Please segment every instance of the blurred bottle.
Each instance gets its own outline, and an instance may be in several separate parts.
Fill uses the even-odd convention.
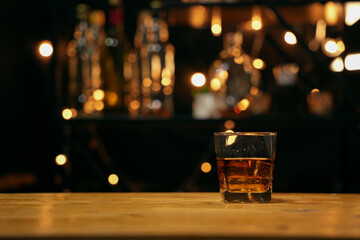
[[[77,18],[78,22],[75,28],[74,39],[70,41],[67,50],[67,54],[69,58],[69,103],[70,107],[75,109],[80,116],[97,116],[104,108],[104,92],[101,88],[102,83],[101,74],[101,67],[100,56],[102,43],[104,42],[105,36],[104,28],[105,18],[104,12],[97,10],[90,13],[88,5],[80,4],[77,7]]]
[[[229,32],[224,35],[223,50],[221,51],[218,59],[214,61],[209,70],[210,82],[210,89],[215,97],[216,108],[220,111],[223,117],[231,117],[244,112],[249,111],[251,102],[258,93],[260,93],[259,88],[261,84],[261,76],[259,71],[253,67],[252,60],[250,56],[246,54],[242,48],[243,36],[241,32]]]
[[[89,6],[82,4],[78,4],[76,7],[76,18],[77,22],[74,31],[73,38],[69,43],[67,49],[68,62],[69,64],[68,68],[69,74],[68,99],[68,106],[76,111],[80,111],[82,109],[84,101],[81,97],[83,84],[83,77],[82,64],[83,66],[82,56],[85,50],[86,40],[86,34],[88,30],[89,26],[88,22],[89,18]]]
[[[108,28],[108,32],[102,51],[102,68],[101,75],[103,82],[102,86],[104,91],[104,104],[105,102],[104,111],[107,112],[119,112],[124,113],[128,111],[124,103],[125,80],[124,77],[124,63],[125,53],[129,48],[129,44],[128,44],[124,34],[123,8],[121,0],[109,0]]]
[[[124,100],[125,106],[127,107],[127,111],[130,117],[135,118],[139,116],[140,112],[140,76],[139,69],[138,56],[135,50],[131,49],[125,54],[124,63],[124,77],[125,81],[124,92],[125,95]]]
[[[172,115],[173,111],[173,101],[174,75],[175,69],[174,56],[175,48],[168,41],[169,36],[168,29],[166,22],[159,16],[157,12],[144,11],[140,13],[138,20],[137,32],[135,36],[135,45],[138,63],[139,64],[140,96],[140,112],[143,116],[150,115],[156,115],[164,117],[168,117]]]
[[[102,48],[105,38],[104,23],[105,25],[105,13],[100,10],[93,10],[90,15],[90,26],[86,33],[86,43],[84,52],[82,54],[81,59],[83,62],[82,66],[83,84],[82,93],[80,97],[84,104],[81,113],[88,114],[95,114],[101,112],[104,108],[104,91],[100,88],[102,87],[101,70],[102,72],[101,63],[101,52]]]

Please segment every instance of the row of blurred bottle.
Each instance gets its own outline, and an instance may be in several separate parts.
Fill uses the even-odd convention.
[[[168,41],[169,36],[167,24],[156,11],[142,11],[138,17],[138,24],[133,46],[124,34],[123,8],[121,0],[109,0],[109,10],[107,15],[101,10],[90,10],[89,5],[79,4],[76,8],[76,16],[77,22],[74,32],[74,37],[68,44],[67,51],[69,66],[68,107],[76,111],[78,116],[87,117],[101,116],[103,112],[120,113],[126,113],[133,117],[152,115],[167,117],[173,113],[173,95],[175,66],[174,61],[174,48]],[[109,26],[105,32],[105,22]]]
[[[132,45],[124,33],[124,25],[122,0],[109,0],[109,10],[106,15],[102,10],[91,10],[89,6],[84,4],[77,5],[76,24],[73,40],[69,42],[67,52],[69,63],[69,78],[67,107],[76,113],[71,116],[93,117],[100,116],[104,113],[125,113],[132,117],[145,116],[151,116],[170,117],[174,112],[173,100],[175,64],[174,59],[175,49],[173,45],[169,43],[169,31],[163,15],[155,9],[151,11],[143,11],[139,13],[136,33]],[[310,114],[327,115],[333,110],[333,99],[329,92],[316,90],[311,91],[308,96],[296,96],[297,92],[290,93],[290,97],[281,93],[277,98],[276,93],[263,91],[263,85],[260,71],[262,66],[256,66],[254,59],[243,51],[243,34],[239,31],[223,33],[223,48],[218,57],[209,68],[209,80],[206,93],[202,92],[194,96],[193,109],[193,117],[198,118],[231,118],[244,117],[250,115],[267,114],[271,111],[297,114],[308,110],[300,110],[307,107]],[[272,70],[278,87],[295,86],[299,69],[297,63],[279,65]],[[274,110],[274,106],[278,106],[278,110]],[[260,64],[265,64],[260,58]]]
[[[208,73],[209,81],[198,91],[194,93],[193,112],[193,117],[198,119],[215,118],[242,118],[252,115],[273,115],[302,116],[308,114],[329,116],[333,110],[333,95],[328,91],[321,91],[315,88],[307,92],[298,87],[298,78],[299,66],[295,63],[286,63],[275,66],[272,70],[276,86],[271,92],[264,87],[260,70],[264,69],[265,63],[260,59],[255,59],[246,53],[243,48],[243,33],[239,31],[225,33],[223,37],[223,48],[218,57],[211,65]]]

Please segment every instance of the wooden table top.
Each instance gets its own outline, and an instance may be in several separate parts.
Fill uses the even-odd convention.
[[[47,239],[51,238],[62,239],[116,239],[120,238],[141,239],[149,238],[154,239],[181,239],[185,238],[202,239],[286,239],[290,238],[303,239],[360,239],[360,194],[328,194],[274,193],[272,202],[268,204],[225,204],[221,202],[219,193],[31,193],[29,194],[0,194],[0,238],[25,238],[34,239],[38,238]]]

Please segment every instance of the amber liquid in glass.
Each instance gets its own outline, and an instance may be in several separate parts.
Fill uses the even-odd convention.
[[[270,202],[271,199],[272,185],[273,160],[269,158],[217,158],[217,166],[220,190],[223,201],[228,203],[233,202],[258,202],[263,203]]]

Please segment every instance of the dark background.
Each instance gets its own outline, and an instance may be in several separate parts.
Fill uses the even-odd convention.
[[[62,97],[60,89],[63,78],[62,73],[65,46],[72,37],[75,20],[75,7],[78,1],[18,1],[2,0],[0,10],[0,81],[2,141],[1,147],[0,192],[85,191],[218,191],[212,135],[214,131],[223,131],[225,119],[194,120],[191,116],[192,90],[188,80],[191,73],[198,71],[206,72],[211,62],[215,60],[222,48],[222,38],[213,38],[209,29],[194,29],[189,26],[170,26],[170,41],[176,48],[176,80],[174,100],[176,114],[170,119],[132,119],[107,116],[100,120],[81,120],[65,121],[61,119]],[[278,139],[274,191],[299,192],[360,192],[359,174],[360,160],[357,152],[359,144],[359,114],[356,109],[359,104],[359,72],[345,72],[333,75],[323,68],[330,61],[322,56],[316,62],[309,58],[314,67],[301,80],[296,89],[281,89],[275,86],[271,71],[272,66],[283,61],[296,61],[285,47],[270,45],[273,35],[278,29],[271,30],[266,43],[272,51],[264,51],[262,56],[269,66],[262,73],[265,86],[273,95],[274,102],[270,113],[264,116],[252,116],[245,118],[234,119],[236,131],[278,131]],[[320,86],[334,91],[336,102],[335,110],[330,117],[312,116],[306,111],[292,111],[294,105],[301,105],[307,91]],[[129,39],[133,39],[138,11],[149,7],[148,1],[125,1],[125,32]],[[345,27],[341,33],[349,52],[360,50],[360,46],[356,40],[359,36],[359,23],[351,27]],[[40,59],[36,53],[37,45],[43,38],[53,41],[55,52],[51,59]],[[54,161],[56,154],[67,152],[71,158],[65,166],[57,166]],[[119,185],[112,186],[107,183],[107,176],[111,173],[117,173],[120,177]],[[201,173],[199,165],[207,160],[214,167],[209,174]],[[86,1],[95,9],[107,10],[107,4],[103,1]],[[305,59],[309,57],[305,50],[299,50]],[[244,45],[245,51],[251,39],[251,34]]]

